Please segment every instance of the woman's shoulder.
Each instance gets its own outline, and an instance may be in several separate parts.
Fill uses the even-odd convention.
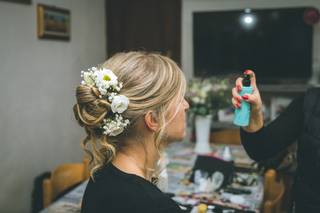
[[[148,188],[150,183],[137,175],[126,173],[120,170],[111,163],[104,166],[97,170],[94,174],[94,178],[89,181],[87,188],[91,188],[97,191],[101,191],[102,194],[107,193],[119,193],[126,192],[127,196],[132,191],[139,189],[139,192],[143,192],[143,189]]]
[[[112,209],[115,208],[128,208],[132,210],[129,212],[136,212],[132,209],[143,211],[149,209],[153,212],[163,211],[175,209],[179,210],[178,205],[168,196],[159,190],[155,185],[139,176],[125,173],[119,170],[111,164],[106,166],[97,172],[94,180],[91,179],[88,184],[84,197],[84,205],[88,205],[93,202],[98,206],[104,206]]]

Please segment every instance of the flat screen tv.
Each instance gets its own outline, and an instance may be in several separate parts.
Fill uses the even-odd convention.
[[[260,83],[299,82],[305,82],[311,77],[312,71],[312,54],[313,26],[306,23],[304,14],[309,8],[282,8],[280,9],[252,9],[228,11],[200,12],[193,13],[193,35],[194,57],[194,72],[196,77],[205,77],[215,75],[222,75],[234,73],[240,73],[246,69],[253,69],[256,73]]]

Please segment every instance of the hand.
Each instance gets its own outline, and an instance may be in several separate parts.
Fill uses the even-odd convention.
[[[243,86],[242,83],[243,78],[239,77],[236,81],[236,85],[232,90],[232,103],[235,108],[240,108],[241,106],[241,101],[245,101],[251,104],[251,107],[250,122],[248,127],[244,127],[243,129],[248,132],[255,132],[262,128],[264,123],[263,121],[262,106],[262,102],[259,90],[258,89],[256,84],[256,80],[255,73],[251,70],[247,70],[243,73],[251,76],[251,85],[253,89],[253,90],[252,94],[246,94],[242,96],[240,96],[239,92],[241,91]]]
[[[242,96],[239,94],[243,86],[242,83],[243,78],[241,77],[239,77],[236,81],[236,85],[232,90],[232,103],[235,108],[240,108],[241,106],[241,101],[245,101],[250,103],[253,111],[261,111],[262,109],[262,103],[260,93],[258,89],[256,84],[256,80],[255,73],[251,70],[247,70],[243,73],[246,74],[247,74],[251,76],[251,85],[253,89],[253,93],[251,94],[246,94]]]

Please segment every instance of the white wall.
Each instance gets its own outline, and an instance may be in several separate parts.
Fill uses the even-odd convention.
[[[187,78],[191,78],[193,75],[193,38],[192,31],[193,33],[192,25],[193,27],[192,13],[202,11],[211,11],[230,10],[250,8],[254,9],[261,8],[272,8],[289,7],[310,6],[314,6],[320,10],[320,0],[183,0],[182,5],[182,68],[186,74]],[[315,73],[320,71],[320,62],[320,26],[318,23],[314,28],[313,53],[313,67],[314,77],[319,76]],[[315,83],[319,83],[320,79],[311,79],[319,81]]]
[[[80,146],[80,140],[84,135],[83,131],[74,120],[73,116],[72,107],[75,102],[75,87],[80,81],[80,70],[104,61],[106,56],[105,13],[104,0],[33,0],[33,5],[28,5],[0,2],[0,172],[0,212],[30,212],[31,196],[34,177],[47,170],[51,170],[60,163],[82,161],[82,152]],[[38,40],[36,34],[36,3],[42,3],[70,9],[71,13],[71,42],[45,40]]]

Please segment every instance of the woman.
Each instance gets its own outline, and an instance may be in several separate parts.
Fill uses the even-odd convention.
[[[158,189],[151,181],[160,173],[157,168],[161,153],[168,143],[184,139],[185,133],[185,113],[189,106],[184,98],[186,83],[183,73],[175,63],[167,57],[156,54],[140,52],[117,53],[98,68],[93,68],[86,72],[82,72],[84,80],[76,91],[77,103],[74,107],[75,115],[80,125],[86,129],[87,136],[83,143],[84,149],[92,158],[93,168],[91,172],[91,176],[84,195],[81,213],[94,212],[151,212],[168,213],[181,212],[180,207],[172,200]]]
[[[281,151],[287,148],[287,147],[298,139],[298,164],[294,187],[295,212],[320,212],[320,133],[320,89],[310,89],[303,95],[295,99],[279,117],[266,126],[264,126],[262,109],[262,103],[259,91],[256,85],[256,79],[253,71],[249,70],[244,73],[251,75],[251,82],[254,89],[253,93],[245,95],[241,97],[239,93],[242,87],[242,79],[238,78],[236,82],[236,86],[232,91],[233,96],[232,101],[235,108],[241,107],[241,101],[246,101],[251,103],[251,116],[249,126],[241,129],[241,141],[249,156],[257,161],[265,160],[274,156]]]

